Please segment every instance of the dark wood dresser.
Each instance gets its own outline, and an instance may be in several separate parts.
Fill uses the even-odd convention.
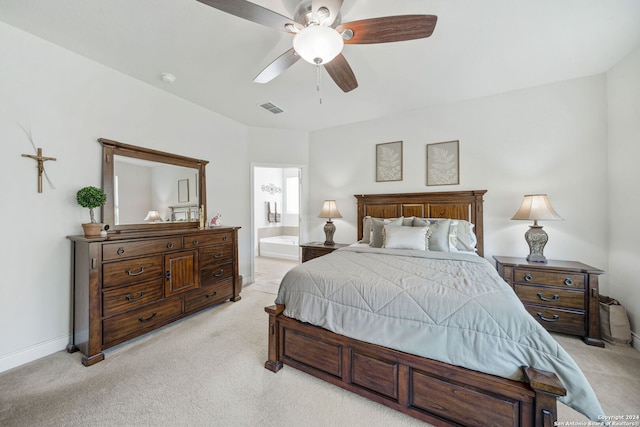
[[[330,253],[337,249],[347,246],[347,244],[341,244],[337,243],[333,245],[325,245],[320,242],[314,242],[310,243],[306,243],[299,246],[302,248],[302,261],[303,263],[310,260]]]
[[[598,278],[604,271],[576,261],[568,261],[548,260],[547,264],[530,262],[523,258],[494,256],[499,274],[514,290],[530,314],[549,331],[581,336],[586,344],[605,347],[600,335],[599,300]]]
[[[83,236],[70,236],[72,247],[74,305],[73,310],[73,340],[66,349],[70,352],[80,350],[84,355],[81,362],[87,367],[104,359],[104,350],[226,300],[239,301],[243,278],[238,273],[238,252],[237,227],[217,227],[212,229],[163,230],[115,234],[103,239],[87,239]]]

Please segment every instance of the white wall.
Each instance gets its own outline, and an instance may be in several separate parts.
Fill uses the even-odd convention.
[[[610,208],[609,274],[610,280],[610,296],[619,300],[626,307],[633,331],[635,331],[634,346],[638,347],[640,328],[640,245],[640,229],[637,225],[640,212],[640,192],[637,187],[640,182],[640,169],[638,165],[640,153],[640,48],[638,47],[607,73],[609,136],[609,166],[608,185]]]
[[[528,227],[528,222],[509,220],[519,206],[524,194],[547,193],[554,208],[565,220],[561,222],[541,222],[550,237],[544,253],[548,258],[577,260],[608,271],[608,203],[606,81],[603,74],[414,112],[400,116],[313,132],[310,144],[310,201],[311,211],[320,209],[323,199],[335,198],[343,218],[334,220],[337,229],[334,240],[348,244],[356,239],[356,202],[353,194],[465,190],[486,189],[484,210],[485,226],[485,256],[490,260],[492,255],[525,256],[529,251],[523,236]],[[426,144],[451,140],[460,140],[460,185],[426,187]],[[375,144],[403,140],[404,176],[401,182],[375,182]],[[323,220],[309,216],[311,238],[320,241],[323,237]],[[608,275],[601,280],[606,292]]]
[[[75,203],[75,191],[88,185],[101,187],[101,146],[96,139],[103,137],[131,144],[208,160],[207,175],[208,212],[223,212],[226,225],[240,225],[240,272],[249,276],[250,213],[248,147],[248,128],[212,112],[149,86],[0,22],[0,58],[0,140],[2,144],[0,166],[3,194],[0,215],[4,248],[0,261],[3,273],[0,296],[0,371],[62,349],[67,345],[70,332],[70,243],[65,236],[83,233],[80,224],[88,221],[88,211]],[[22,153],[32,154],[34,150],[19,124],[30,127],[37,147],[43,148],[45,156],[57,157],[57,161],[46,162],[45,167],[56,188],[52,190],[45,181],[43,194],[37,193],[36,165],[33,160],[21,157]]]

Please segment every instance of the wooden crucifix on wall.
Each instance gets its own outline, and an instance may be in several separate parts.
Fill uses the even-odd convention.
[[[42,178],[44,171],[44,162],[50,160],[54,161],[58,159],[51,157],[44,157],[42,154],[42,149],[37,147],[37,155],[22,154],[22,157],[26,157],[31,158],[37,161],[38,177],[38,193],[42,193]]]

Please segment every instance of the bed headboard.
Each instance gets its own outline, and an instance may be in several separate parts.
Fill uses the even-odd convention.
[[[483,196],[487,190],[475,190],[471,191],[462,191],[419,193],[355,195],[358,207],[358,240],[363,239],[363,217],[368,216],[379,218],[396,218],[402,216],[407,217],[412,216],[424,218],[446,218],[467,220],[475,225],[474,229],[477,239],[477,252],[479,256],[484,256],[483,227]]]

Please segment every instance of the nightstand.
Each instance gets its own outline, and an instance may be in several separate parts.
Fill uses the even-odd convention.
[[[529,313],[549,331],[581,336],[584,342],[589,345],[605,347],[600,335],[599,300],[598,278],[604,271],[576,261],[549,260],[546,264],[527,261],[523,258],[494,256],[498,273],[513,289]]]
[[[337,243],[331,246],[325,245],[321,242],[312,242],[299,245],[302,249],[302,261],[303,263],[310,260],[330,253],[337,249],[348,246],[350,245],[345,244],[339,244]]]

